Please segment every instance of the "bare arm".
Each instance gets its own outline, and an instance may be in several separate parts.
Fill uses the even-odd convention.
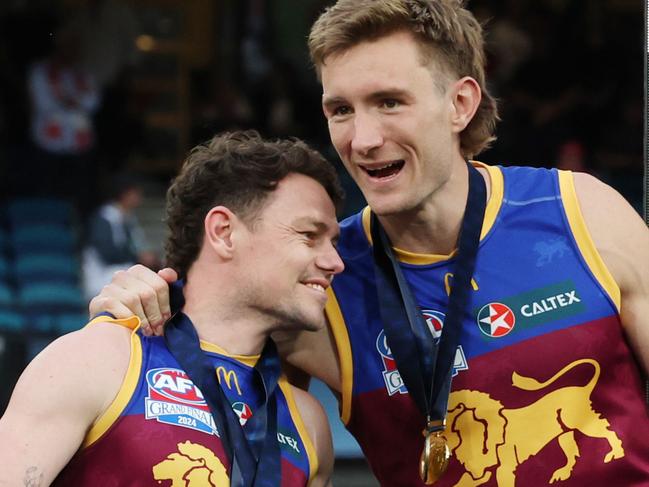
[[[8,459],[0,470],[0,486],[44,486],[50,484],[79,448],[88,429],[99,415],[105,410],[116,395],[128,366],[130,351],[130,332],[119,326],[99,324],[61,337],[50,345],[30,363],[17,383],[8,407],[0,422],[0,458]]]
[[[618,192],[591,176],[578,173],[574,175],[575,187],[585,221],[597,249],[620,289],[621,297],[621,306],[620,315],[625,332],[639,362],[644,369],[645,374],[649,374],[649,230],[636,212]]]
[[[304,422],[311,440],[314,446],[318,460],[318,469],[315,475],[311,479],[309,483],[309,487],[332,487],[331,476],[333,472],[334,460],[333,447],[331,433],[326,413],[318,401],[308,393],[300,389],[292,388],[296,404]]]
[[[278,347],[278,351],[288,365],[287,376],[292,384],[305,389],[308,385],[308,378],[312,376],[319,379],[329,386],[332,391],[339,394],[342,389],[340,367],[334,339],[328,322],[324,327],[317,331],[302,331],[295,333],[277,333],[272,336]]]

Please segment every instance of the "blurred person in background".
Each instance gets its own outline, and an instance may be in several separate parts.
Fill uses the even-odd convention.
[[[158,257],[147,245],[146,237],[134,211],[142,204],[143,191],[140,180],[132,174],[121,172],[112,178],[109,190],[112,194],[110,200],[97,209],[89,221],[86,242],[83,254],[82,268],[84,293],[88,299],[99,293],[104,285],[108,284],[115,272],[126,267],[139,263],[155,269],[160,265]]]
[[[30,168],[30,183],[41,193],[74,198],[79,210],[84,214],[95,202],[97,179],[94,155],[95,143],[95,131],[93,117],[101,102],[100,93],[96,81],[90,73],[85,70],[81,62],[81,33],[78,23],[68,22],[60,26],[54,33],[54,45],[51,55],[33,65],[29,71],[28,83],[31,106],[31,137],[35,150],[33,159],[25,164]]]

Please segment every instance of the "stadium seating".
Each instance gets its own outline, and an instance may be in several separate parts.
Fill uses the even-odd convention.
[[[33,336],[49,339],[82,326],[86,320],[86,306],[80,289],[79,226],[73,205],[68,200],[39,197],[30,198],[24,197],[7,202],[0,210],[0,331],[24,334],[26,340]]]

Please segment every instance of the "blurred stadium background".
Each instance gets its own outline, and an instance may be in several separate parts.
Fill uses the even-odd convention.
[[[236,128],[255,128],[267,136],[298,136],[308,141],[337,165],[349,198],[341,217],[361,208],[363,200],[331,149],[320,107],[320,88],[309,64],[305,41],[312,21],[333,0],[4,0],[0,5],[0,414],[26,361],[54,337],[84,325],[87,303],[81,288],[82,254],[89,241],[88,219],[108,195],[113,174],[128,172],[137,177],[144,196],[134,208],[155,261],[162,264],[164,190],[189,148],[219,131]],[[502,119],[496,144],[478,159],[494,164],[556,167],[591,172],[618,189],[640,213],[642,205],[643,51],[644,4],[636,0],[469,0],[468,5],[486,25],[490,86],[499,99]],[[77,80],[78,98],[72,95],[65,101],[87,128],[86,138],[77,137],[65,155],[41,142],[38,136],[38,69],[45,62],[59,61],[88,74],[89,78]],[[322,384],[312,385],[331,416],[337,457],[336,484],[354,487],[377,485],[367,471],[359,449],[337,419],[336,401]],[[59,81],[50,71],[41,81],[56,91]],[[44,131],[51,136],[64,128],[47,126]],[[87,101],[89,79],[95,100]]]

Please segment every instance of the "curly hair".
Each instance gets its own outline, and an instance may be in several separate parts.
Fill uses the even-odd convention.
[[[496,100],[488,91],[485,78],[485,57],[482,27],[471,12],[464,8],[464,0],[339,0],[336,4],[326,9],[312,27],[308,42],[311,59],[319,75],[321,67],[326,64],[326,57],[343,52],[364,41],[371,41],[398,31],[409,31],[419,42],[423,64],[436,64],[445,73],[459,78],[469,76],[476,80],[482,90],[482,99],[477,111],[470,123],[460,135],[461,151],[466,158],[472,157],[487,148],[495,139],[494,132],[496,123],[499,119]]]
[[[212,207],[219,205],[226,206],[247,224],[252,224],[263,208],[265,201],[281,180],[291,173],[303,174],[312,178],[322,185],[338,209],[342,201],[343,194],[335,169],[323,156],[298,139],[292,139],[271,141],[262,139],[256,131],[226,133],[214,136],[211,140],[193,148],[167,192],[166,209],[166,220],[169,232],[165,245],[167,265],[175,269],[181,278],[186,277],[188,270],[199,254],[204,234],[204,218]]]

